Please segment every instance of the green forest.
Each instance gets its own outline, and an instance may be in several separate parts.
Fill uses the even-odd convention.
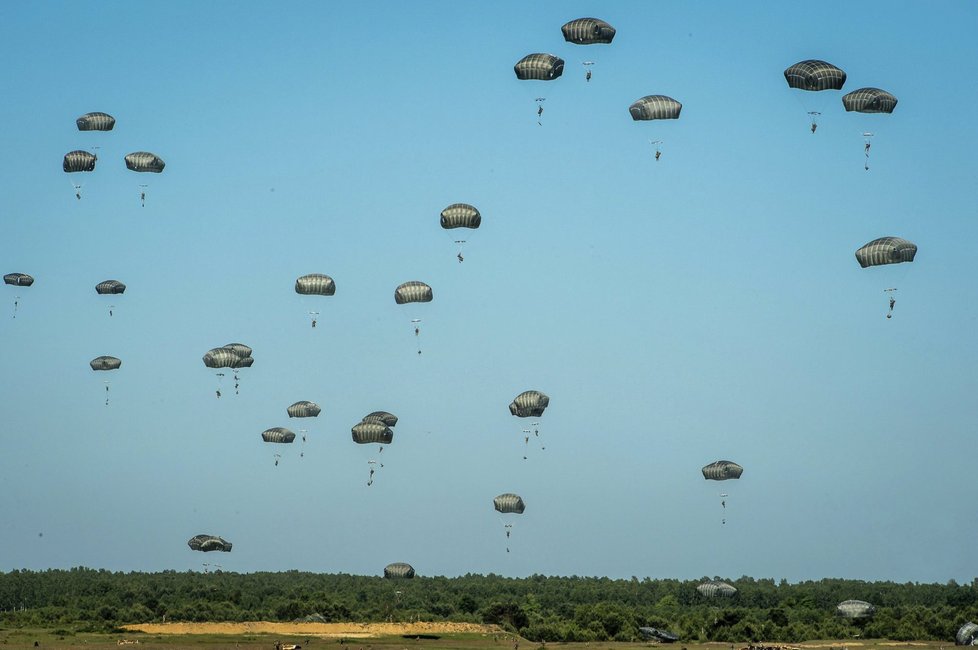
[[[878,582],[831,579],[796,583],[744,577],[730,582],[738,589],[734,596],[706,598],[695,589],[701,581],[534,576],[514,579],[491,574],[394,580],[376,577],[298,572],[271,573],[191,572],[127,573],[79,568],[66,570],[0,572],[0,623],[5,627],[47,627],[72,632],[111,631],[124,624],[170,621],[291,621],[303,619],[332,622],[449,621],[497,624],[532,641],[640,641],[640,625],[670,630],[686,642],[798,642],[817,639],[876,638],[899,640],[942,640],[953,643],[955,631],[966,621],[978,619],[978,578],[969,585]],[[877,608],[872,618],[851,620],[837,614],[836,604],[849,599],[867,600]]]

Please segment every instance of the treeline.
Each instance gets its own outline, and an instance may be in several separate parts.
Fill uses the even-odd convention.
[[[639,625],[666,629],[691,642],[798,642],[811,639],[884,638],[953,641],[955,631],[967,620],[978,620],[978,578],[969,585],[874,582],[829,579],[792,584],[744,577],[731,583],[739,590],[733,597],[707,599],[695,589],[700,581],[533,576],[519,579],[478,575],[387,580],[376,577],[289,572],[244,574],[221,572],[121,573],[80,568],[68,570],[0,572],[0,621],[5,626],[31,626],[92,631],[111,630],[122,624],[168,621],[290,621],[312,616],[317,620],[357,622],[439,620],[496,624],[533,641],[639,641]],[[847,599],[865,600],[876,606],[875,617],[854,623],[837,615],[836,604]]]

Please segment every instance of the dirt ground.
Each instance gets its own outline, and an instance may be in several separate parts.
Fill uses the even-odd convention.
[[[190,623],[176,623],[126,625],[124,629],[155,635],[231,635],[270,634],[286,636],[312,636],[326,638],[367,638],[387,636],[474,633],[488,634],[503,633],[497,626],[447,622],[389,623],[299,623],[253,622],[232,623],[222,622]]]

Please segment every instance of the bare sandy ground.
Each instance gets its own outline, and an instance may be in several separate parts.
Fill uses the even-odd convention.
[[[504,633],[498,626],[446,622],[390,623],[327,623],[223,622],[187,623],[173,622],[175,623],[125,625],[123,629],[157,635],[165,634],[172,635],[234,635],[265,634],[302,636],[364,638],[387,636],[463,633],[480,633],[485,634]]]

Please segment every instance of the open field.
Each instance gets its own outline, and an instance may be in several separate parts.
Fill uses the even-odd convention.
[[[69,633],[59,630],[19,629],[0,629],[0,645],[4,648],[43,648],[86,648],[92,650],[120,650],[126,648],[137,650],[213,650],[226,649],[249,650],[274,650],[276,642],[326,650],[514,650],[514,637],[495,626],[454,623],[286,623],[251,622],[247,623],[174,623],[125,626],[125,632],[115,634]],[[915,650],[946,650],[954,642],[920,641],[865,640],[821,640],[789,645],[769,644],[787,650],[889,650],[903,648]],[[635,650],[657,648],[661,644],[600,642],[539,644],[520,638],[516,650]],[[703,643],[678,643],[660,647],[681,650],[740,650],[747,644]]]

